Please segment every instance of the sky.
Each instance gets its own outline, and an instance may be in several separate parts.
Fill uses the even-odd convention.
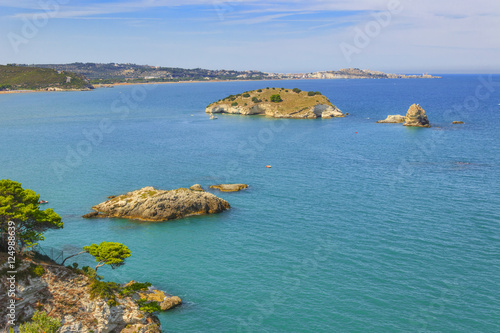
[[[213,0],[0,0],[0,64],[15,63],[27,64],[89,62],[110,63],[131,63],[184,68],[227,69],[290,73],[336,70],[351,67],[397,73],[500,73],[500,0],[310,0],[306,1],[256,0],[229,1]]]

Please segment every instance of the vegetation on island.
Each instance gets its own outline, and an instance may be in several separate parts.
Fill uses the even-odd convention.
[[[245,92],[238,94],[230,95],[207,106],[210,107],[222,104],[228,104],[232,106],[246,106],[248,109],[262,102],[270,102],[279,105],[283,109],[295,111],[310,107],[313,105],[320,104],[331,105],[331,102],[319,92],[312,92],[314,91],[305,92],[298,88],[289,89],[283,88],[268,87],[266,88]]]
[[[0,65],[0,90],[37,90],[50,89],[77,90],[92,89],[93,87],[84,75],[68,71],[55,70],[50,68],[27,67],[23,66],[6,65]]]

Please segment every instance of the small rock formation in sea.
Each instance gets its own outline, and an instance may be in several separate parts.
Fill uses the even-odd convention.
[[[223,192],[233,192],[240,191],[240,190],[248,188],[248,185],[246,184],[220,184],[216,185],[211,185],[210,188],[215,189],[217,189]]]
[[[150,221],[163,221],[181,218],[192,215],[212,214],[221,212],[230,208],[229,203],[213,194],[202,191],[195,191],[185,188],[181,188],[167,191],[154,189],[153,187],[144,187],[144,188],[121,195],[92,207],[96,211],[102,213],[102,217],[111,217],[135,219]]]
[[[466,124],[462,121],[453,121],[452,124]]]
[[[63,333],[79,333],[96,332],[107,333],[111,332],[128,333],[138,332],[143,333],[160,333],[161,329],[159,319],[155,316],[141,310],[135,298],[140,299],[139,295],[124,296],[114,292],[118,304],[110,305],[105,299],[91,297],[89,290],[93,280],[84,274],[79,274],[74,270],[60,265],[44,263],[27,259],[23,259],[17,269],[16,290],[16,313],[17,323],[21,319],[29,319],[38,310],[46,313],[50,316],[59,320],[62,325],[58,332]],[[5,276],[0,278],[0,301],[4,304],[8,304],[10,298],[7,292],[9,284]],[[0,307],[0,314],[2,318],[7,318],[8,307]],[[32,274],[34,266],[38,268],[38,275]]]
[[[157,302],[160,306],[162,311],[166,311],[175,307],[182,304],[182,300],[178,296],[174,296],[166,293],[163,291],[151,287],[145,291],[140,291],[137,293],[140,299],[145,299],[149,302],[152,301]],[[134,281],[130,281],[125,287],[126,287],[136,282]]]
[[[248,115],[263,115],[278,118],[293,118],[306,119],[323,118],[344,117],[345,115],[323,95],[319,92],[307,92],[296,89],[267,88],[247,92],[236,95],[232,95],[211,104],[206,108],[206,112],[212,115],[218,113],[222,113]]]
[[[376,122],[378,123],[404,123],[405,121],[405,116],[399,115],[388,115],[386,119],[384,120],[380,120]]]
[[[407,121],[402,125],[406,126],[415,127],[431,127],[427,115],[426,115],[424,110],[421,106],[417,104],[412,104],[414,105],[411,105],[407,112],[405,119]]]
[[[204,191],[200,184],[195,184],[191,186],[190,189],[193,191]]]

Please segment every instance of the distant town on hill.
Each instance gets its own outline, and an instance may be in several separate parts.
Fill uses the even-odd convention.
[[[110,84],[124,82],[136,83],[145,82],[168,82],[191,81],[237,80],[259,80],[282,79],[389,79],[426,78],[438,78],[429,74],[415,75],[389,74],[378,71],[364,70],[356,68],[342,69],[335,71],[323,71],[308,73],[272,73],[253,70],[240,71],[234,70],[213,70],[197,68],[191,69],[143,65],[128,63],[73,63],[69,64],[43,64],[23,65],[17,64],[17,66],[26,66],[42,68],[50,68],[59,71],[67,71],[81,74],[88,78],[92,84]]]

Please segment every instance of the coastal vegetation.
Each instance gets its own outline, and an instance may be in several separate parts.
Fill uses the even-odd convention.
[[[89,82],[84,75],[66,71],[60,71],[49,68],[30,67],[7,65],[8,66],[0,65],[0,90],[45,90],[49,89],[72,90],[86,90],[94,88]]]
[[[13,302],[6,292],[11,285],[12,271],[15,270],[16,292],[15,296],[23,301],[17,305],[15,317],[20,324],[17,328],[19,332],[31,333],[46,332],[58,332],[62,326],[67,330],[76,325],[87,331],[111,331],[115,328],[131,327],[132,331],[143,332],[160,332],[159,321],[152,313],[167,310],[182,303],[180,298],[155,289],[150,290],[152,283],[132,281],[124,285],[113,282],[104,281],[102,276],[97,275],[98,268],[106,265],[114,269],[125,264],[125,259],[131,256],[131,251],[122,243],[104,241],[99,244],[93,244],[83,247],[83,251],[68,257],[62,261],[86,252],[95,258],[97,265],[93,268],[86,266],[79,269],[76,262],[69,266],[60,265],[47,256],[34,251],[33,246],[38,242],[44,239],[43,232],[49,229],[63,228],[62,218],[51,209],[39,210],[39,195],[30,189],[23,189],[21,184],[4,178],[0,183],[0,229],[2,243],[0,249],[0,300]],[[112,318],[113,310],[124,314],[125,319],[121,317]],[[1,308],[0,315],[5,318],[8,308]],[[147,191],[148,196],[154,196],[157,191]]]
[[[11,245],[18,252],[35,245],[40,241],[44,240],[43,232],[49,229],[56,229],[63,228],[63,223],[60,216],[51,209],[40,210],[39,202],[40,196],[30,189],[23,189],[20,183],[6,179],[0,180],[0,249],[6,251]],[[13,242],[14,234],[17,242]]]
[[[95,270],[96,272],[99,267],[106,265],[110,265],[113,269],[120,266],[124,265],[124,260],[132,255],[127,246],[120,243],[114,242],[108,242],[102,241],[99,245],[95,244],[88,246],[83,247],[84,250],[95,258],[97,263]]]
[[[20,333],[41,333],[39,332],[48,333],[56,333],[61,326],[61,322],[55,318],[51,317],[45,312],[41,312],[37,310],[32,317],[30,321],[20,325],[19,330]],[[15,331],[11,328],[10,333]]]

